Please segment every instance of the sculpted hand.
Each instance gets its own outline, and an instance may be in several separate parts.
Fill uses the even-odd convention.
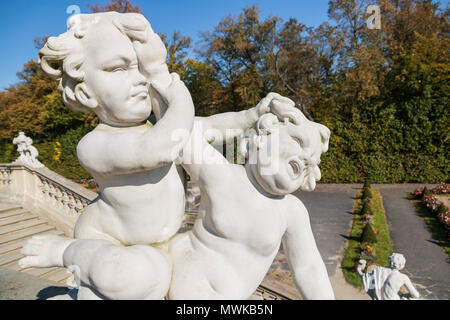
[[[283,97],[277,93],[273,93],[271,92],[256,105],[258,106],[255,107],[257,111],[259,116],[260,116],[269,112],[270,112],[270,104],[273,99],[279,97]]]
[[[359,260],[358,263],[358,265],[365,266],[367,263],[367,261],[362,259],[363,260]]]
[[[290,99],[286,97],[279,96],[271,100],[269,107],[271,112],[276,115],[281,120],[285,120],[282,118],[287,118],[296,125],[300,125],[302,121],[306,119],[301,113],[299,113],[295,106],[295,102]]]
[[[133,46],[136,52],[139,64],[145,68],[151,65],[155,65],[165,63],[167,54],[166,48],[160,37],[153,31],[150,24],[141,14],[129,13],[121,19],[121,24],[125,33],[133,42]]]
[[[169,76],[171,76],[171,84],[167,87],[162,86],[159,82],[155,81],[151,82],[151,85],[169,107],[172,102],[176,99],[183,101],[187,99],[191,99],[189,91],[177,73],[173,73]]]

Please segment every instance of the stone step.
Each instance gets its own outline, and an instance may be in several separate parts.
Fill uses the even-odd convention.
[[[42,225],[36,226],[25,230],[21,230],[17,232],[1,236],[0,237],[0,245],[3,244],[9,244],[10,242],[31,237],[31,236],[39,234],[48,231],[57,229],[55,227],[48,225],[44,224]]]
[[[0,227],[20,222],[37,218],[39,218],[38,215],[33,214],[29,213],[30,214],[25,214],[21,215],[13,216],[3,219],[0,220]]]
[[[16,250],[8,253],[4,255],[0,256],[0,266],[3,266],[19,260],[24,257],[24,255],[20,253],[20,250]]]
[[[61,283],[65,285],[69,277],[72,277],[72,274],[62,267],[38,268],[29,268],[23,269],[18,265],[18,261],[25,256],[21,252],[22,247],[31,237],[36,235],[51,234],[64,236],[63,232],[50,225],[44,220],[39,218],[37,214],[32,213],[19,205],[4,203],[0,203],[0,266],[25,273],[37,277]]]
[[[19,209],[21,210],[12,210],[5,213],[0,213],[0,220],[10,217],[15,216],[27,214],[31,213],[29,211],[24,209]]]
[[[60,268],[57,268],[53,271],[49,273],[48,273],[41,277],[42,278],[53,281],[58,282],[65,282],[65,280],[69,278],[72,274],[65,268],[58,267]]]
[[[1,204],[0,209],[0,214],[2,214],[11,211],[16,210],[23,209],[23,207],[17,205],[9,204]]]
[[[39,219],[33,219],[35,220],[31,220],[18,223],[12,225],[8,225],[0,227],[0,236],[8,234],[26,229],[34,227],[45,224],[47,222]]]
[[[2,255],[14,250],[21,249],[26,241],[27,239],[20,241],[8,244],[9,245],[4,245],[0,246],[0,255]]]
[[[57,269],[58,269],[58,267],[42,268],[36,268],[20,269],[20,267],[16,264],[18,268],[17,270],[21,271],[34,276],[38,277],[42,277],[46,274]],[[16,266],[12,266],[11,265],[12,268]],[[7,266],[7,267],[11,267],[9,266]]]
[[[0,245],[0,255],[7,253],[7,252],[15,250],[23,247],[24,244],[30,237],[29,238],[23,239],[18,240],[14,242],[11,242],[5,245]],[[51,230],[51,231],[43,233],[44,234],[53,234],[61,236],[64,236],[64,233],[61,231],[55,230]]]

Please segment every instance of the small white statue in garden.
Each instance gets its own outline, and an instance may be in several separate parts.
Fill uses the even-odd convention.
[[[19,135],[13,139],[13,144],[17,144],[17,150],[20,155],[14,162],[16,164],[20,164],[22,163],[34,168],[45,167],[37,158],[39,154],[37,149],[32,145],[33,142],[31,138],[25,136],[24,132],[19,132]]]
[[[371,272],[364,273],[363,271],[366,266],[366,260],[359,260],[357,268],[358,275],[360,276],[363,281],[365,290],[374,300],[389,300],[412,299],[418,299],[420,296],[419,292],[415,289],[407,275],[401,273],[400,271],[404,268],[406,261],[403,255],[398,253],[394,253],[389,256],[389,267],[376,266]],[[410,292],[400,297],[398,293],[403,286]]]

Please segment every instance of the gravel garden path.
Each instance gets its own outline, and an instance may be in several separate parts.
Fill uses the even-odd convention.
[[[313,192],[296,192],[294,195],[300,199],[308,210],[312,228],[319,250],[326,265],[329,276],[333,276],[341,261],[341,254],[345,248],[347,238],[352,221],[353,202],[357,191],[363,185],[353,184],[318,184],[316,188]]]
[[[404,254],[406,261],[406,268],[402,271],[408,275],[424,299],[431,299],[450,300],[450,262],[445,252],[440,246],[439,242],[434,239],[426,224],[413,205],[407,198],[407,192],[413,192],[415,188],[424,186],[424,184],[375,184],[371,186],[379,189],[382,196],[395,252]],[[357,191],[363,184],[319,184],[314,192],[298,192],[294,194],[302,200],[309,212],[312,228],[319,250],[326,265],[330,278],[341,278],[340,265],[352,219],[353,202]],[[431,188],[437,185],[426,185]],[[338,299],[338,292],[335,293]]]
[[[375,184],[374,187],[379,189],[383,198],[383,202],[389,223],[390,235],[393,242],[395,251],[404,254],[406,261],[406,266],[403,272],[407,274],[415,285],[421,295],[425,299],[429,299],[450,300],[450,261],[445,251],[441,248],[439,243],[432,235],[423,219],[418,213],[415,207],[407,198],[407,193],[413,191],[418,187],[425,186],[422,184],[387,184],[381,185]],[[426,185],[431,188],[437,185]]]
[[[341,268],[341,262],[346,247],[353,216],[352,215],[354,200],[358,189],[362,187],[362,184],[318,184],[316,188],[313,192],[296,192],[294,195],[301,199],[308,210],[310,218],[311,226],[318,248],[325,263],[335,294],[337,300],[367,300],[371,298],[361,289],[356,288],[347,283],[344,278]],[[285,267],[287,270],[287,261],[285,261]]]

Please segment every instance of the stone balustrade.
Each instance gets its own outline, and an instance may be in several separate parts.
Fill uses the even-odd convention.
[[[61,176],[45,167],[37,168],[33,168],[25,164],[0,164],[0,194],[4,197],[21,204],[26,208],[37,213],[41,217],[47,220],[61,230],[65,232],[67,236],[72,236],[75,223],[80,213],[89,203],[95,199],[98,195]]]
[[[9,188],[9,184],[11,183],[11,170],[7,167],[0,166],[0,190],[5,189],[5,190]]]

